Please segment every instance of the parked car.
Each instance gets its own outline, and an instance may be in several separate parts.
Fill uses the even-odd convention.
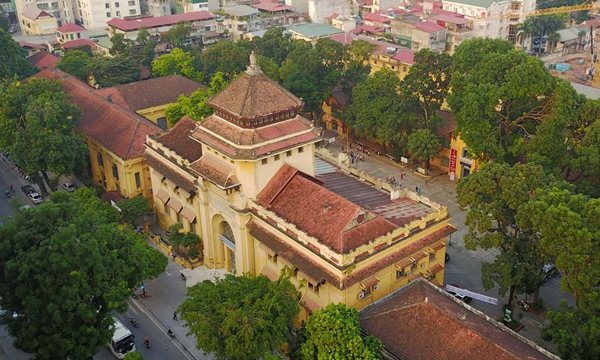
[[[43,202],[43,200],[41,196],[36,192],[34,192],[29,194],[28,195],[29,199],[35,204],[39,204]]]
[[[32,193],[36,193],[36,191],[33,187],[32,185],[25,185],[21,187],[22,192],[26,195],[28,195]]]
[[[70,182],[66,182],[62,184],[63,189],[67,191],[68,192],[72,192],[76,190],[76,189],[75,185]]]
[[[468,304],[469,303],[473,300],[472,299],[471,297],[456,293],[452,291],[447,290],[448,293],[453,295],[458,299]],[[460,287],[460,286],[455,284],[450,284],[450,285],[461,288]]]

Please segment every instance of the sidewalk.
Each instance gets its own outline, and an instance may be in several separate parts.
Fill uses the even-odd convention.
[[[169,258],[168,266],[163,273],[155,279],[144,281],[146,296],[145,298],[139,297],[131,300],[149,313],[164,326],[165,329],[170,328],[175,334],[176,338],[182,346],[186,348],[190,355],[195,359],[202,360],[214,359],[213,354],[205,354],[203,351],[196,348],[196,342],[194,336],[188,334],[188,330],[184,321],[180,319],[178,313],[178,320],[173,320],[173,314],[180,304],[184,301],[187,288],[192,286],[199,282],[206,280],[212,280],[216,277],[221,278],[227,273],[223,270],[217,270],[209,269],[203,266],[197,268],[193,270],[186,269]],[[151,229],[154,233],[166,236],[165,231],[154,224]],[[181,276],[180,271],[183,270],[186,276],[185,282]],[[151,247],[157,248],[153,242],[147,240]]]

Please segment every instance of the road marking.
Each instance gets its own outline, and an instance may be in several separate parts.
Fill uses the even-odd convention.
[[[170,274],[169,272],[165,270],[164,272],[169,276],[171,276],[171,272]]]
[[[134,300],[130,299],[128,304],[135,306],[138,310],[146,315],[154,324],[173,344],[187,359],[192,360],[196,360],[181,343],[179,340],[175,341],[176,338],[171,338],[168,334],[164,328],[166,326],[160,322],[153,314],[148,312],[144,309]]]

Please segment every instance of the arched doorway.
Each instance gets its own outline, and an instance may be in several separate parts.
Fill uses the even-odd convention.
[[[225,221],[221,221],[218,228],[219,238],[222,242],[222,244],[224,251],[225,268],[230,272],[234,273],[236,268],[235,263],[235,249],[236,251],[235,238],[233,232],[229,224]]]

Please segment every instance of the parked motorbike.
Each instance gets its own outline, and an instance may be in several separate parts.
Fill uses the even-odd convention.
[[[132,325],[136,328],[140,325],[138,323],[134,316],[130,316],[130,319],[129,320]]]
[[[9,190],[6,190],[5,192],[5,196],[8,198],[12,197],[11,196],[11,194]]]
[[[171,338],[175,338],[175,335],[173,331],[169,328],[168,327],[167,333]]]
[[[526,301],[522,300],[518,300],[517,303],[524,311],[528,311],[530,307],[530,306]]]

